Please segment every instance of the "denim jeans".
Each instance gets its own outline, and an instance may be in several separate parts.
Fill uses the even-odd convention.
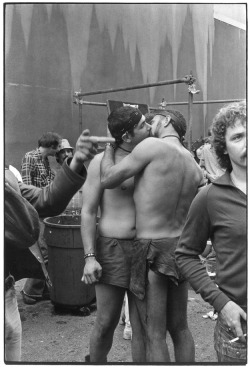
[[[221,316],[219,315],[216,325],[214,333],[214,345],[218,358],[218,362],[244,363],[246,363],[247,357],[247,344],[239,341],[233,342],[229,342],[236,337],[232,331],[226,326],[222,320]],[[242,324],[243,333],[246,333],[247,328],[245,320]]]
[[[14,277],[10,276],[7,279],[12,282],[12,286],[5,292],[5,361],[8,362],[13,361],[17,361],[15,362],[21,361],[21,338],[22,332],[21,321],[17,303]]]

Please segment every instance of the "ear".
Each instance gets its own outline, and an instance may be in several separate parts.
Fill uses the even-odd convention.
[[[164,127],[167,127],[168,126],[171,119],[171,116],[168,115],[165,120]]]
[[[127,143],[130,143],[131,141],[130,134],[127,132],[125,132],[122,136],[123,141]]]

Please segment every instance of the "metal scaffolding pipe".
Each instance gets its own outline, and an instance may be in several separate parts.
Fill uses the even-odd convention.
[[[243,100],[244,99],[230,99],[228,100],[216,100],[198,101],[193,101],[193,104],[207,104],[220,103],[224,103],[239,102]],[[104,102],[100,102],[86,101],[82,101],[82,99],[79,105],[81,105],[100,106],[106,107],[108,105]],[[184,102],[169,102],[168,101],[167,106],[174,106],[187,105],[190,103],[182,101]],[[158,107],[149,107],[150,110],[156,110],[160,109],[159,105]]]
[[[76,92],[74,93],[74,97],[79,97],[93,95],[109,93],[114,92],[124,91],[138,89],[146,88],[151,87],[167,85],[183,83],[193,83],[194,79],[192,76],[185,76],[185,77],[178,79],[174,80],[160,81],[160,82],[144,84],[127,87],[115,88],[101,90],[97,91],[85,92],[86,93]]]
[[[81,105],[79,104],[83,105],[87,105],[102,106],[107,106],[107,103],[98,102],[84,101],[80,100],[82,101],[78,104]]]

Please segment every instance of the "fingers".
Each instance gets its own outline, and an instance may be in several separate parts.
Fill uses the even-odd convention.
[[[90,135],[90,130],[89,129],[85,129],[84,131],[83,129],[82,135],[86,136]]]
[[[95,144],[100,143],[115,143],[115,138],[111,137],[95,136],[90,136],[90,132],[89,129],[85,129],[82,133],[81,136],[83,136],[84,140],[85,141],[90,142]]]
[[[246,342],[245,336],[241,326],[241,321],[239,320],[235,327],[235,332],[237,336],[237,338],[238,336],[241,342]],[[242,310],[240,312],[240,317],[245,320],[247,319],[247,317],[246,313]]]
[[[83,282],[88,285],[91,285],[99,281],[99,279],[98,279],[93,275],[83,275],[82,279],[80,280]]]
[[[96,143],[115,143],[115,138],[111,137],[102,137],[94,136],[90,136],[89,139],[91,142]]]
[[[243,333],[242,329],[240,325],[236,325],[238,326],[235,326],[235,335],[241,340],[239,341],[245,342],[246,340]]]
[[[243,311],[245,310],[242,310],[241,315],[241,316],[246,322],[247,318],[247,314]]]
[[[246,342],[245,336],[243,331],[242,329],[241,320],[241,316],[245,321],[246,319],[246,314],[240,307],[239,309],[239,313],[235,318],[230,320],[230,325],[229,329],[238,337],[240,341],[245,342]]]
[[[85,283],[90,285],[99,282],[99,280],[102,274],[102,269],[101,267],[99,268],[98,266],[98,268],[90,270],[86,269],[84,270],[83,275],[81,281]]]
[[[92,159],[98,152],[98,143],[115,143],[115,138],[111,137],[106,137],[90,136],[90,132],[89,129],[85,129],[82,133],[78,139],[76,146],[76,153],[81,152],[85,157],[85,159]]]

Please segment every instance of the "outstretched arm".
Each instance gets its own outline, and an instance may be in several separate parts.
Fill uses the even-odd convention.
[[[97,152],[98,142],[96,136],[95,138],[90,136],[90,133],[88,129],[85,129],[81,134],[78,139],[76,143],[75,152],[69,166],[72,171],[78,173],[80,173],[83,167],[85,162],[93,158]]]
[[[152,144],[151,138],[147,138],[136,146],[132,152],[117,164],[115,164],[114,151],[113,146],[106,146],[103,158],[101,164],[101,183],[104,189],[112,189],[116,187],[124,181],[129,178],[134,176],[144,169],[146,165],[150,162],[151,158],[149,154],[150,150],[149,148]]]
[[[86,179],[87,173],[84,163],[88,160],[93,158],[97,151],[97,137],[92,138],[89,134],[89,130],[84,130],[78,139],[76,143],[74,158],[66,160],[53,181],[49,186],[42,188],[38,188],[31,185],[26,185],[20,182],[19,186],[22,196],[26,198],[35,208],[38,212],[40,217],[51,216],[55,216],[61,213],[65,208],[74,194],[80,189]]]

